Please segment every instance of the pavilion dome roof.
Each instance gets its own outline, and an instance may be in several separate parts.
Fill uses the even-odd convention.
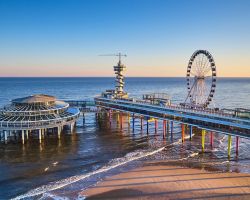
[[[55,102],[56,100],[57,99],[53,96],[42,94],[36,94],[38,95],[33,95],[21,98],[14,99],[13,98],[12,103],[27,104],[45,103],[50,102]]]
[[[0,109],[0,130],[14,130],[33,129],[42,128],[55,127],[61,124],[66,124],[72,121],[74,121],[79,117],[80,111],[78,108],[70,108],[68,103],[61,100],[57,100],[56,97],[48,95],[40,94],[36,94],[38,95],[33,95],[21,98],[18,98],[11,101],[11,104],[9,104]]]

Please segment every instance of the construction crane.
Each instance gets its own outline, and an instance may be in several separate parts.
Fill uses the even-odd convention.
[[[125,54],[120,53],[116,54],[108,54],[98,55],[101,56],[115,56],[119,57],[119,60],[117,66],[114,66],[114,71],[116,75],[116,90],[115,90],[118,96],[121,97],[125,96],[128,94],[123,91],[123,90],[125,82],[124,81],[124,77],[123,73],[126,68],[126,66],[121,63],[121,57],[127,57],[127,55]]]
[[[121,57],[127,57],[127,55],[126,54],[118,53],[116,54],[102,54],[98,56],[115,56],[119,57],[119,62],[121,62]]]

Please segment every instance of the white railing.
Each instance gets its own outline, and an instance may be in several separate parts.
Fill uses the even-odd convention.
[[[19,129],[28,128],[34,128],[34,129],[42,127],[48,127],[55,126],[62,123],[66,123],[74,120],[79,117],[80,113],[80,111],[78,111],[78,112],[69,116],[57,118],[55,119],[46,120],[32,121],[24,121],[16,122],[6,121],[1,121],[1,129],[8,129],[17,128],[15,129],[21,128]]]
[[[219,118],[226,121],[230,120],[239,121],[236,123],[250,123],[250,120],[245,119],[237,117],[219,112],[216,111],[214,112],[204,110],[186,109],[180,106],[178,106],[174,105],[161,107],[162,106],[153,105],[149,103],[141,101],[132,101],[116,99],[99,98],[95,98],[98,100],[98,99],[115,103],[121,103],[133,105],[142,106],[144,105],[148,107],[148,108],[159,109],[168,109],[174,111],[184,112],[187,114],[195,114],[202,115],[205,117]]]

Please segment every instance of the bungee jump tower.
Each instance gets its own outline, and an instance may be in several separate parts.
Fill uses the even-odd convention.
[[[128,98],[128,94],[125,92],[124,91],[124,83],[125,85],[124,76],[124,71],[126,70],[126,66],[121,62],[121,57],[127,57],[127,55],[125,54],[117,53],[119,54],[114,54],[100,55],[103,56],[115,56],[119,57],[119,58],[118,62],[116,66],[114,66],[114,71],[116,76],[115,80],[116,84],[115,86],[115,90],[107,90],[101,95],[103,95],[110,98],[116,98],[120,99],[124,98]]]
[[[118,97],[123,97],[121,98],[127,97],[127,93],[125,93],[123,89],[124,87],[124,77],[123,73],[126,69],[126,66],[121,63],[121,57],[124,56],[126,57],[125,53],[123,56],[120,52],[119,54],[116,55],[120,58],[119,59],[117,66],[114,66],[114,70],[116,75],[116,90],[115,90]]]

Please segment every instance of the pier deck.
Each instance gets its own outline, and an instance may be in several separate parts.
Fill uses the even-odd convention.
[[[183,124],[191,125],[205,130],[223,133],[229,135],[233,135],[248,138],[250,138],[250,120],[242,118],[236,117],[232,115],[217,111],[213,111],[189,109],[184,108],[176,106],[160,106],[148,104],[140,102],[105,98],[99,97],[101,98],[95,98],[96,105],[103,108],[108,109],[119,110],[119,111],[132,113],[136,115],[140,115],[149,118],[151,117],[159,119],[164,119],[172,121]]]

